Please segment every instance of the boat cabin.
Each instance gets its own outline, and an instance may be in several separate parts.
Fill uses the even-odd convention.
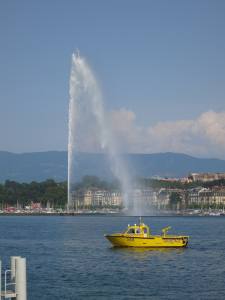
[[[127,229],[124,233],[124,234],[129,235],[136,235],[140,236],[147,237],[150,235],[150,230],[149,226],[148,226],[143,223],[142,223],[138,225],[134,224],[135,225],[131,226],[128,224],[128,228]]]

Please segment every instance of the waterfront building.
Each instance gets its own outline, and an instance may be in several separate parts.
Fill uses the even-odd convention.
[[[92,204],[92,199],[93,191],[89,189],[85,191],[84,190],[83,197],[83,201],[84,207],[90,207]]]
[[[122,197],[121,192],[117,191],[111,191],[96,189],[86,189],[88,190],[83,190],[73,191],[72,194],[72,200],[74,204],[75,208],[86,209],[97,208],[116,207],[120,207],[122,204]]]
[[[111,195],[111,206],[120,207],[122,206],[122,196],[120,192],[116,191],[114,192],[112,192]]]
[[[195,181],[200,181],[204,182],[217,180],[224,179],[225,179],[225,173],[191,173],[188,178],[192,181],[197,182]]]
[[[211,189],[207,188],[198,187],[188,191],[188,206],[190,207],[197,206],[195,207],[207,208],[211,208],[209,207],[216,208],[224,208],[225,206],[225,188],[215,188]]]
[[[149,208],[150,207],[155,206],[156,202],[156,192],[149,188],[150,189],[134,189],[131,191],[129,196],[132,198],[132,202],[135,207],[135,205],[137,206]]]
[[[176,189],[162,188],[158,190],[156,197],[157,204],[157,208],[161,210],[164,209],[171,209],[171,197],[172,193],[178,194],[180,201],[177,202],[175,206],[175,209],[178,210],[185,208],[187,205],[187,198],[185,190],[180,189]]]
[[[158,191],[157,196],[157,205],[158,209],[164,209],[168,207],[169,206],[170,198],[170,192],[164,188],[162,188]]]
[[[215,208],[225,208],[225,187],[221,188],[215,187],[210,189],[199,186],[188,190],[180,189],[173,189],[163,188],[156,190],[150,188],[148,189],[135,189],[129,193],[129,197],[135,208],[141,207],[146,209],[151,208],[158,210],[165,210],[169,209],[176,210],[182,210],[188,208],[200,208],[204,209]],[[88,189],[86,190],[72,191],[72,198],[74,202],[74,209],[94,209],[115,208],[122,207],[123,202],[122,193],[119,191],[110,191],[98,189]]]

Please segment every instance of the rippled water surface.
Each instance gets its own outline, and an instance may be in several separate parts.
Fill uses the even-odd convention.
[[[44,216],[40,217],[23,217],[19,216],[11,217],[0,216],[0,254],[5,268],[8,264],[10,256],[15,255],[26,256],[28,268],[28,299],[34,300],[79,299],[225,299],[225,217],[145,217],[144,221],[151,226],[153,233],[160,233],[161,228],[170,225],[173,233],[190,235],[189,247],[185,249],[158,250],[113,249],[104,237],[104,233],[110,233],[124,230],[128,223],[138,223],[137,218],[131,217],[99,216],[61,217]]]

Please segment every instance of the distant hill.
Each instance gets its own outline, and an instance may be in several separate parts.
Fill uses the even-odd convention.
[[[0,182],[3,182],[8,179],[22,182],[41,181],[50,178],[52,178],[57,181],[67,180],[67,151],[61,151],[37,152],[31,153],[17,154],[1,151],[0,152]],[[213,159],[202,159],[189,156],[184,154],[170,153],[160,153],[156,154],[128,154],[124,155],[125,161],[128,166],[129,172],[133,176],[151,177],[156,175],[170,177],[180,177],[185,176],[191,172],[225,172],[225,160]],[[112,178],[112,174],[105,155],[101,154],[89,154],[80,154],[76,162],[75,169],[77,169],[76,177],[80,178],[86,175],[95,175],[107,179]]]

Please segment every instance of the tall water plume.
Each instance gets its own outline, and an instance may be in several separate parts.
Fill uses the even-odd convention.
[[[120,181],[122,187],[124,206],[127,211],[132,205],[129,201],[129,193],[131,189],[130,179],[124,164],[122,157],[118,152],[116,141],[114,137],[104,109],[102,95],[95,77],[91,69],[84,58],[77,53],[72,55],[72,63],[70,79],[70,91],[69,114],[69,125],[68,148],[68,209],[72,207],[71,190],[74,175],[77,171],[75,166],[75,156],[80,152],[90,152],[90,148],[91,148],[98,152],[106,152],[108,159],[110,168],[115,177]]]

